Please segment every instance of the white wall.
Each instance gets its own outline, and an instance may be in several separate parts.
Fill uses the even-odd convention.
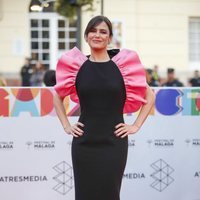
[[[137,39],[139,52],[142,57],[144,62],[147,66],[151,66],[156,63],[158,64],[163,68],[170,66],[174,66],[178,69],[188,69],[188,42],[188,31],[189,33],[188,27],[189,17],[194,16],[200,16],[200,1],[196,0],[153,0],[149,1],[145,0],[138,0],[138,20],[137,29],[138,35]]]
[[[178,70],[186,71],[186,74],[182,77],[186,76],[189,69],[188,56],[188,20],[190,16],[200,16],[200,0],[116,0],[104,0],[104,14],[113,21],[117,20],[123,22],[122,32],[123,36],[122,41],[122,47],[133,49],[138,52],[143,63],[146,67],[151,67],[155,64],[159,65],[161,70],[165,71],[167,67],[174,67]],[[0,72],[10,72],[17,73],[23,63],[24,56],[29,56],[30,52],[29,41],[29,29],[28,8],[30,1],[24,0],[17,0],[17,2],[10,0],[0,0],[1,4],[0,15]],[[83,33],[87,23],[90,18],[101,13],[101,7],[100,0],[95,0],[94,11],[83,12],[82,23],[82,43],[84,53],[89,53],[89,49],[87,45],[84,41]],[[17,42],[20,46],[19,51],[15,52]]]
[[[25,56],[29,56],[30,52],[29,51],[30,47],[29,46],[29,19],[28,14],[29,1],[25,0],[19,0],[15,1],[9,0],[1,0],[2,6],[2,17],[0,20],[0,71],[3,72],[17,72],[21,69],[20,68],[23,63],[24,59]]]
[[[162,76],[166,77],[166,69],[169,67],[174,67],[180,80],[187,84],[187,78],[193,74],[193,69],[189,67],[189,59],[188,46],[189,42],[188,29],[189,17],[200,17],[200,0],[122,0],[104,0],[104,14],[112,20],[122,21],[123,25],[123,47],[134,49],[139,53],[141,60],[146,67],[152,67],[156,64],[159,66]],[[92,12],[89,14],[84,14],[85,27],[91,17],[100,13],[98,9],[96,12]],[[86,44],[83,49],[88,49]]]

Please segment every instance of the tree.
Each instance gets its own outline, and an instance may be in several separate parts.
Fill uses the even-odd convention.
[[[84,6],[88,6],[89,9],[92,9],[93,7],[93,1],[95,0],[56,0],[55,4],[55,8],[56,12],[60,13],[59,14],[68,18],[72,18],[77,15],[77,10]]]
[[[76,32],[77,44],[76,44],[79,49],[81,49],[81,8],[88,5],[88,9],[92,10],[93,6],[93,1],[95,0],[56,0],[55,4],[55,8],[56,12],[57,12],[61,15],[66,17],[72,20],[74,16],[77,16],[77,29],[78,31]]]

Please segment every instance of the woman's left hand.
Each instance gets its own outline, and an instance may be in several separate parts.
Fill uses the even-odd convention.
[[[127,135],[136,133],[139,129],[139,127],[135,125],[128,125],[124,123],[120,123],[115,126],[116,130],[115,132],[114,132],[117,137],[121,136],[119,137],[123,138],[127,136]]]

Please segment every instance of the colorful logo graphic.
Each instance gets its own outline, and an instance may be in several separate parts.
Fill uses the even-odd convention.
[[[35,117],[56,116],[53,103],[54,89],[52,88],[0,88],[0,117],[18,117],[23,114]],[[155,105],[152,110],[151,115],[159,114],[167,116],[176,115],[184,115],[195,116],[200,115],[200,88],[184,88],[180,89],[174,88],[175,89],[159,88],[154,89],[156,96]],[[80,116],[80,110],[79,105],[74,103],[70,102],[67,96],[64,101],[66,112],[68,116]]]

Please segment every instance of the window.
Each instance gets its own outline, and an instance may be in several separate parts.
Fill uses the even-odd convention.
[[[42,62],[47,68],[55,68],[58,59],[63,52],[72,48],[76,45],[76,40],[77,42],[76,35],[76,22],[70,22],[66,18],[62,17],[55,13],[30,13],[30,42],[31,52],[32,64],[34,65],[38,60]]]
[[[30,27],[30,49],[32,61],[33,66],[39,59],[47,68],[55,69],[57,62],[58,58],[62,55],[63,52],[72,48],[76,45],[76,40],[77,42],[76,35],[77,28],[76,20],[72,21],[65,18],[57,14],[54,10],[54,5],[55,1],[42,0],[38,1],[32,0],[29,7]],[[33,9],[32,5],[38,5],[39,2],[39,7]]]
[[[31,28],[30,26],[31,34],[31,50],[32,64],[36,64],[34,63],[38,60],[42,61],[44,65],[48,68],[49,66],[50,54],[50,39],[49,41],[50,32],[49,19],[32,19],[30,20]]]
[[[191,17],[189,20],[189,60],[192,67],[200,67],[200,17]]]
[[[74,47],[75,45],[76,47],[76,30],[77,30],[75,26],[75,24],[69,23],[68,25],[67,20],[58,20],[57,26],[58,32],[58,49],[61,50],[70,49]]]

